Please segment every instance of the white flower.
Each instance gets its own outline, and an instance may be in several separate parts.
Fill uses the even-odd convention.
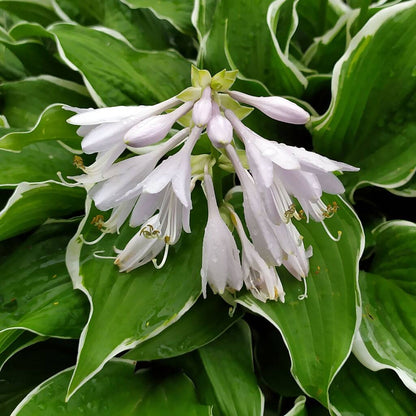
[[[164,239],[160,239],[157,230],[159,230],[160,224],[158,214],[149,219],[146,225],[142,227],[138,233],[129,241],[123,250],[116,249],[118,255],[114,263],[119,266],[121,272],[127,271],[128,272],[147,263],[155,258],[162,250],[165,245]]]
[[[243,275],[239,257],[239,252],[234,239],[230,231],[220,216],[219,210],[216,203],[214,187],[210,175],[204,174],[204,187],[206,194],[208,206],[208,218],[203,241],[203,252],[201,273],[203,294],[206,298],[206,285],[209,284],[214,293],[224,293],[225,289],[240,290],[243,284]]]
[[[237,101],[245,103],[258,109],[271,118],[280,121],[293,124],[306,124],[310,118],[310,114],[294,103],[281,97],[271,96],[273,97],[257,97],[236,91],[228,91],[229,95]]]
[[[176,105],[180,102],[175,96],[161,103],[151,106],[123,106],[84,110],[66,106],[64,108],[78,113],[67,120],[68,123],[87,127],[82,130],[78,130],[79,134],[84,133],[84,138],[81,143],[84,153],[90,154],[100,152],[107,151],[118,144],[123,144],[124,134],[135,125],[152,116],[159,114]]]
[[[193,102],[186,102],[170,113],[151,117],[145,119],[140,123],[129,129],[124,136],[124,140],[127,145],[134,147],[138,147],[147,146],[158,142],[164,138],[169,132],[173,125],[178,119],[186,114],[193,106]]]
[[[173,190],[182,204],[186,207],[191,207],[190,187],[191,179],[191,168],[190,161],[191,153],[196,142],[200,136],[202,128],[194,127],[188,139],[179,151],[165,160],[150,173],[142,183],[138,187],[141,193],[147,193],[156,194],[163,190],[170,183]]]
[[[275,300],[280,299],[281,302],[284,302],[285,294],[284,289],[274,266],[268,266],[264,260],[257,251],[246,235],[241,221],[235,212],[231,212],[231,217],[240,238],[242,249],[242,262],[244,281],[247,288],[255,297],[263,302],[269,300]]]
[[[203,92],[201,98],[195,104],[192,111],[192,118],[194,123],[199,127],[205,126],[209,121],[211,117],[212,110],[211,89],[210,87],[206,87]]]
[[[207,134],[211,142],[214,146],[218,148],[222,148],[231,143],[233,136],[233,129],[231,124],[220,112],[218,105],[214,102],[212,105],[212,116],[208,123],[207,128]]]
[[[146,222],[150,216],[154,214],[156,210],[159,210],[160,233],[160,237],[164,239],[167,244],[172,245],[178,241],[183,228],[187,233],[191,233],[189,223],[191,206],[185,206],[177,197],[170,184],[160,192],[156,194],[143,193],[139,198],[132,212],[130,220],[130,226],[136,227]]]
[[[227,154],[232,163],[240,181],[241,187],[243,191],[244,201],[244,214],[247,226],[252,240],[256,249],[264,259],[268,265],[282,265],[283,252],[281,248],[281,244],[276,233],[276,228],[270,219],[265,209],[262,199],[250,174],[243,168],[235,150],[230,144],[226,148]]]
[[[89,193],[98,208],[105,211],[118,205],[123,201],[137,197],[132,190],[146,178],[155,168],[160,159],[170,150],[180,143],[185,138],[190,129],[183,129],[162,145],[158,147],[152,152],[137,156],[118,162],[113,165],[105,172],[100,175],[100,179],[95,177],[98,183],[92,187]],[[79,182],[83,182],[86,175],[81,175],[81,177],[73,177]]]

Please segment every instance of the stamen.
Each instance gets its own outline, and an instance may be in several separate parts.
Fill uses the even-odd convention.
[[[102,233],[99,237],[92,241],[86,241],[82,234],[79,235],[79,239],[81,240],[83,244],[89,245],[93,245],[99,242],[105,235],[105,233]]]
[[[96,258],[103,259],[107,259],[116,260],[117,258],[118,257],[112,256],[103,256],[99,255],[99,253],[103,253],[106,251],[102,250],[99,250],[101,251],[95,251],[93,254],[94,257]]]
[[[91,223],[91,224],[95,226],[100,230],[101,230],[104,225],[104,219],[103,215],[99,214],[92,218]]]
[[[142,228],[139,233],[141,235],[148,239],[158,238],[160,234],[160,231],[154,228],[151,224],[147,224],[146,226],[142,227]]]
[[[299,215],[295,216],[296,219],[300,221],[301,220],[306,219],[306,217],[305,213],[303,209],[301,209],[297,214]]]
[[[166,262],[168,254],[169,248],[169,246],[168,241],[165,245],[164,255],[163,256],[162,261],[158,264],[157,265],[157,260],[156,258],[152,259],[153,264],[156,269],[161,269],[164,265]]]
[[[307,298],[308,298],[307,287],[306,278],[303,278],[304,284],[304,292],[303,294],[298,296],[298,300],[303,300]]]
[[[285,219],[285,223],[288,223],[292,217],[294,217],[297,219],[299,219],[295,217],[299,217],[299,215],[297,213],[296,208],[294,204],[291,204],[289,207],[289,209],[285,211],[284,215]]]
[[[339,208],[339,207],[336,202],[337,201],[333,201],[332,205],[330,204],[329,203],[326,207],[326,210],[321,214],[326,218],[330,218],[336,213]]]
[[[58,177],[62,183],[69,187],[82,187],[82,184],[76,182],[72,183],[65,180],[63,177],[62,173],[59,171],[58,170],[57,175]]]
[[[73,164],[75,167],[80,169],[84,171],[85,173],[85,166],[82,157],[75,155],[73,158]]]
[[[329,230],[326,225],[324,221],[321,221],[321,223],[327,234],[332,240],[336,242],[340,241],[342,235],[342,231],[338,231],[338,237],[334,237]]]

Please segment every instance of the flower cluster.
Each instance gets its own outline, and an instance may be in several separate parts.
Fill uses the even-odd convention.
[[[262,138],[243,124],[241,120],[256,108],[275,120],[296,124],[306,124],[310,118],[309,113],[290,101],[280,97],[255,97],[230,89],[236,78],[236,71],[222,71],[212,77],[209,72],[192,67],[192,86],[176,96],[156,105],[89,109],[66,108],[77,113],[68,119],[69,123],[79,125],[78,134],[83,136],[82,149],[87,154],[97,153],[96,161],[87,167],[78,159],[77,164],[85,173],[71,178],[86,187],[97,208],[103,211],[113,210],[108,220],[98,222],[103,234],[117,232],[128,219],[130,227],[140,227],[135,235],[122,250],[117,250],[116,265],[123,271],[130,271],[152,260],[156,268],[162,267],[167,258],[169,246],[177,242],[183,231],[190,233],[191,193],[198,181],[202,182],[208,206],[208,220],[203,241],[202,288],[205,297],[207,283],[215,293],[239,291],[244,284],[261,302],[271,299],[284,301],[284,291],[275,267],[283,265],[299,281],[307,276],[312,248],[305,249],[302,238],[291,219],[311,218],[322,223],[336,211],[336,205],[326,206],[321,199],[322,193],[338,194],[344,192],[344,188],[333,172],[357,170],[353,167],[304,150]],[[228,193],[242,192],[245,224],[249,235],[226,194],[225,201],[217,201],[213,178],[213,166],[224,157],[240,185],[232,189]],[[195,145],[205,132],[213,147],[210,154],[193,154]],[[127,150],[136,155],[120,160],[120,156]],[[183,125],[182,130],[172,130],[175,123]],[[163,251],[163,258],[159,264],[156,259]],[[294,197],[302,209],[298,211],[294,202]],[[241,259],[236,240],[237,235],[241,253]],[[234,139],[234,132],[239,139],[238,144]]]

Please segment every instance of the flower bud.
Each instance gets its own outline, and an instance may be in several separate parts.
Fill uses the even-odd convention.
[[[258,109],[271,118],[280,121],[293,124],[306,124],[310,118],[310,114],[294,103],[284,98],[275,96],[269,97],[256,97],[236,91],[230,91],[229,95],[237,101],[245,103]]]
[[[193,108],[192,115],[193,122],[199,127],[205,126],[209,121],[211,117],[212,112],[211,93],[211,87],[206,87],[203,92],[201,99],[196,102]]]
[[[213,115],[209,121],[207,127],[207,133],[210,140],[215,147],[220,148],[224,147],[229,144],[230,144],[233,138],[233,129],[231,123],[220,113],[219,108],[217,104],[213,103]]]

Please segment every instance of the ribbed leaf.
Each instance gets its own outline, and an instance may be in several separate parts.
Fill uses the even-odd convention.
[[[134,49],[126,43],[106,33],[92,29],[70,24],[57,24],[50,28],[60,46],[61,56],[72,68],[78,70],[86,80],[90,93],[98,104],[111,106],[124,104],[128,105],[141,103],[152,104],[156,101],[161,101],[175,95],[188,86],[189,82],[190,63],[174,51],[152,52],[139,51]],[[117,31],[113,35],[118,36]]]
[[[415,395],[409,392],[392,372],[387,370],[373,372],[364,368],[354,357],[350,357],[344,366],[336,377],[330,391],[331,406],[333,413],[339,416],[352,415],[378,416],[383,415],[406,416],[412,415],[416,413],[416,404]]]
[[[416,79],[415,75],[416,53],[414,42],[416,35],[416,27],[413,23],[416,18],[416,1],[407,1],[384,9],[371,18],[358,34],[353,38],[346,52],[337,63],[333,72],[331,105],[326,113],[312,122],[312,130],[316,150],[333,158],[346,161],[358,166],[361,170],[357,173],[348,175],[345,179],[352,193],[357,187],[368,183],[389,188],[400,186],[410,178],[415,170],[416,146],[414,139],[416,132],[416,123],[414,117],[416,106]]]
[[[63,371],[41,384],[26,396],[12,414],[21,416],[28,415],[33,416],[40,415],[44,416],[61,414],[116,415],[132,415],[149,416],[164,415],[181,416],[185,415],[194,416],[211,415],[209,407],[199,404],[191,381],[184,375],[180,374],[165,376],[149,371],[134,373],[134,365],[131,361],[114,360],[81,391],[75,394],[69,402],[65,402],[65,390],[71,375],[71,368]]]
[[[99,232],[90,222],[97,213],[96,209],[87,215],[68,247],[67,264],[75,286],[86,292],[91,304],[91,313],[89,321],[81,336],[78,360],[68,392],[69,396],[102,368],[104,364],[117,354],[131,348],[159,333],[179,319],[195,302],[201,291],[200,270],[201,266],[202,236],[206,217],[201,205],[196,202],[192,218],[192,234],[183,236],[181,242],[171,248],[167,262],[161,270],[155,269],[151,263],[127,273],[120,273],[111,260],[95,258],[94,253],[99,251],[100,255],[114,256],[114,247],[123,248],[130,239],[140,229],[132,229],[126,224],[121,230],[120,235],[107,235],[98,243],[92,246],[83,244],[79,237],[81,233],[86,240],[94,240]],[[202,202],[200,196],[196,200]]]
[[[181,319],[170,326],[161,333],[140,344],[135,348],[123,356],[123,358],[139,361],[148,361],[157,359],[170,358],[190,352],[203,346],[211,342],[224,332],[242,316],[242,312],[241,308],[235,311],[231,317],[229,307],[219,296],[211,296],[206,299],[200,298],[196,303]]]
[[[120,0],[131,8],[149,8],[158,18],[168,20],[174,27],[183,32],[192,34],[193,30],[191,22],[191,14],[195,3],[191,0],[156,0],[158,1],[150,0]]]
[[[80,188],[70,188],[58,183],[50,181],[39,183],[27,183],[23,182],[19,184],[3,209],[0,213],[0,241],[22,233],[42,224],[49,218],[63,217],[69,214],[82,210],[85,197],[85,191]]]
[[[249,1],[224,0],[215,2],[207,2],[197,1],[193,20],[198,32],[201,45],[199,58],[202,65],[214,73],[228,67],[240,70],[239,77],[253,79],[261,82],[275,94],[284,94],[299,95],[306,85],[306,80],[289,58],[287,44],[295,26],[295,12],[293,7],[289,7],[290,11],[286,21],[280,20],[279,14],[286,3],[279,0],[272,2],[264,0],[255,2]],[[287,29],[281,44],[276,37],[276,25],[283,26]]]
[[[374,371],[382,368],[391,368],[396,371],[399,376],[409,389],[416,393],[416,282],[415,278],[416,268],[415,260],[416,256],[416,224],[403,221],[389,221],[377,227],[374,231],[376,241],[374,258],[368,271],[360,274],[360,285],[362,296],[363,317],[360,329],[354,344],[354,351],[362,363]]]
[[[310,261],[310,273],[306,280],[309,296],[303,300],[297,300],[303,289],[303,285],[287,273],[281,271],[283,285],[286,293],[285,303],[271,302],[263,303],[255,299],[250,295],[243,295],[238,302],[269,320],[282,334],[291,356],[292,364],[291,372],[301,388],[308,394],[328,406],[327,392],[334,376],[350,352],[353,336],[357,323],[356,309],[357,303],[356,282],[358,261],[363,248],[362,231],[359,221],[352,210],[341,199],[335,198],[340,208],[334,217],[325,221],[334,236],[339,229],[343,233],[340,242],[335,242],[328,237],[320,224],[311,221],[308,225],[302,222],[295,224],[304,239],[305,246],[312,245],[314,254]],[[328,197],[327,204],[331,201]]]
[[[9,344],[14,342],[19,334],[14,332],[15,329],[25,329],[40,335],[69,338],[74,338],[78,337],[86,320],[88,307],[85,297],[78,291],[73,290],[71,281],[65,266],[65,248],[75,228],[76,222],[50,224],[43,226],[32,235],[3,261],[1,265],[2,275],[0,282],[0,332],[12,331],[3,341]]]
[[[183,359],[184,366],[190,374],[197,388],[198,393],[204,403],[214,405],[214,415],[229,416],[262,416],[264,408],[264,399],[253,371],[251,337],[250,327],[243,321],[239,321],[219,338],[213,342],[199,349],[192,355]]]

